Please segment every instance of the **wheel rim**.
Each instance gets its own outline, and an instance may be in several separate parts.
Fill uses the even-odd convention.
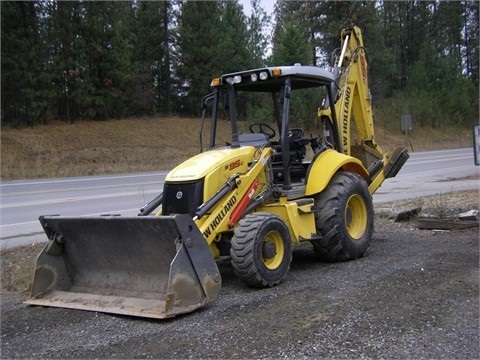
[[[271,230],[265,237],[262,246],[262,259],[264,264],[267,269],[273,270],[279,267],[283,260],[285,251],[284,246],[281,235],[277,232]]]
[[[366,205],[362,197],[357,194],[353,194],[348,200],[347,205],[345,211],[345,217],[348,234],[354,239],[358,239],[362,237],[365,232],[367,224],[367,212]]]

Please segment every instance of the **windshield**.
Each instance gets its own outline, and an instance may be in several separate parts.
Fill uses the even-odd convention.
[[[318,111],[327,95],[327,90],[325,86],[307,87],[294,88],[299,82],[291,81],[290,86],[286,86],[285,77],[279,86],[271,87],[265,87],[263,91],[251,91],[242,87],[234,87],[234,95],[236,116],[240,132],[245,125],[254,122],[259,122],[270,123],[278,129],[277,134],[281,133],[281,125],[283,117],[288,117],[288,127],[311,129],[316,126],[316,116]],[[221,98],[224,110],[223,115],[229,118],[231,117],[229,99],[230,95],[225,90]],[[288,101],[288,107],[284,106],[286,101]]]
[[[222,120],[232,120],[232,133],[247,133],[251,131],[249,127],[253,123],[265,123],[275,128],[276,136],[273,140],[277,140],[291,128],[301,128],[307,133],[312,132],[316,133],[320,130],[317,115],[318,110],[328,95],[327,87],[331,84],[329,82],[309,79],[298,76],[284,76],[253,83],[243,81],[239,83],[227,84],[215,87],[214,93],[210,94],[207,101],[204,100],[204,110],[211,114],[213,125]],[[215,146],[215,140],[210,138],[210,148]],[[209,133],[214,136],[215,128]]]

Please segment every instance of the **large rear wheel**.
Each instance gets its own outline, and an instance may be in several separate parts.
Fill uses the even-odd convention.
[[[315,215],[317,232],[322,239],[312,241],[315,252],[320,259],[330,261],[344,261],[362,257],[365,253],[370,244],[374,227],[374,214],[372,200],[366,181],[356,173],[342,172],[335,174],[327,188],[315,197],[315,205],[319,210]]]
[[[290,235],[285,223],[277,216],[269,213],[259,212],[248,215],[240,221],[234,232],[231,242],[231,262],[235,273],[247,284],[254,287],[268,287],[276,285],[285,277],[289,270],[292,257],[292,244]]]

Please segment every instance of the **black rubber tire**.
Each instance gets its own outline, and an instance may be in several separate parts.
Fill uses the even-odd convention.
[[[231,247],[230,251],[232,267],[237,276],[247,284],[253,287],[270,287],[279,284],[287,274],[289,270],[292,257],[292,243],[289,231],[282,219],[273,214],[262,212],[258,212],[248,215],[240,221],[234,231],[234,235],[231,240]]]
[[[315,197],[315,205],[319,210],[315,215],[317,233],[322,238],[311,241],[315,252],[321,260],[332,261],[345,261],[363,257],[371,242],[374,229],[374,213],[372,199],[366,181],[356,173],[341,171],[334,175],[327,188]]]

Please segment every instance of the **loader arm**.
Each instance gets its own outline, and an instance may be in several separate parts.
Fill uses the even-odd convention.
[[[259,150],[259,155],[246,173],[242,174],[237,174],[209,200],[212,204],[205,203],[200,206],[195,214],[194,219],[200,231],[203,235],[216,259],[220,255],[214,243],[217,238],[218,234],[225,232],[233,228],[240,219],[248,212],[249,206],[255,196],[267,190],[268,182],[268,173],[266,164],[270,159],[272,155],[272,150],[269,146]]]

